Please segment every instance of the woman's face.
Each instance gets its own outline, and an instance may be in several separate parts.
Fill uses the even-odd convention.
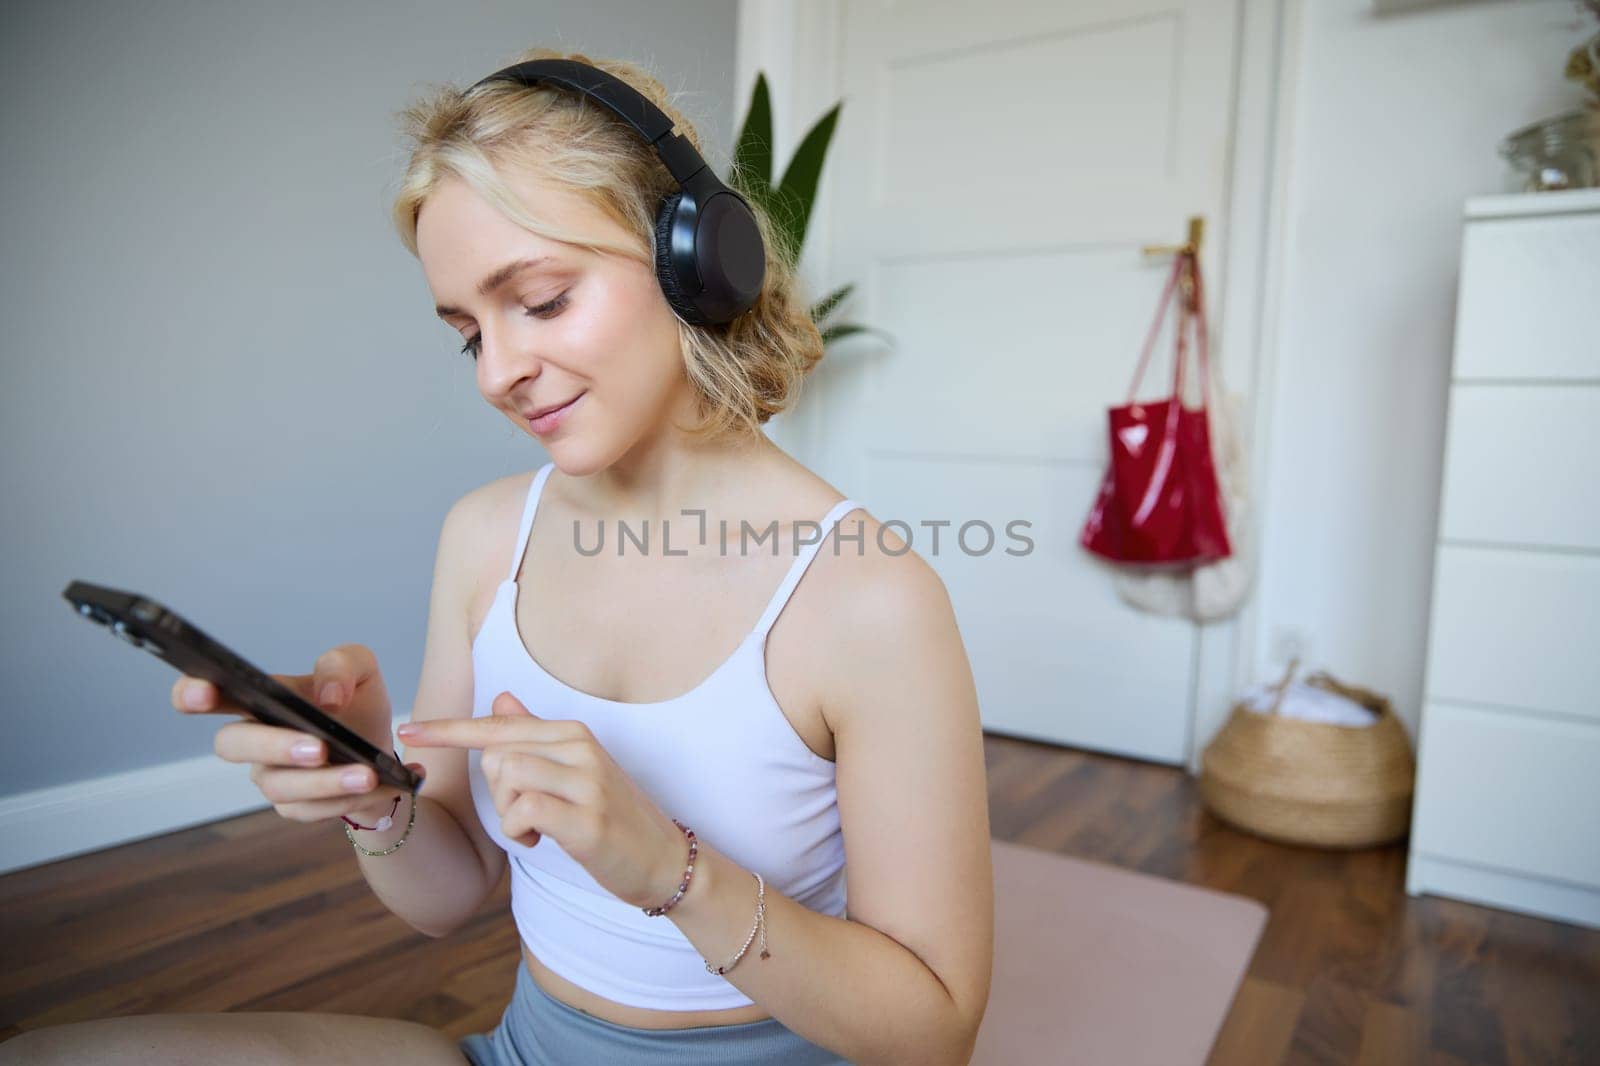
[[[564,472],[577,476],[600,470],[673,422],[689,424],[693,417],[692,391],[683,368],[678,324],[651,269],[636,259],[587,251],[535,235],[501,214],[462,179],[444,179],[418,212],[417,252],[441,318],[459,332],[470,357],[475,354],[477,385],[485,400],[541,443]],[[577,196],[528,178],[511,184],[533,213],[572,230],[625,243],[628,233]],[[554,417],[529,421],[532,414],[575,400]],[[538,262],[510,269],[524,259]]]

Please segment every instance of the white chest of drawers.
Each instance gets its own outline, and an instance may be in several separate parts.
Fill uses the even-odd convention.
[[[1410,895],[1429,892],[1600,928],[1600,189],[1477,198],[1467,203],[1447,426],[1407,886]]]

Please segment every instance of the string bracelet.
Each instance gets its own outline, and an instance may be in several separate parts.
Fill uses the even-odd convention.
[[[343,815],[339,816],[350,828],[371,831],[385,831],[393,827],[393,814],[397,811],[401,796],[397,794],[394,798],[394,802],[389,813],[379,818],[378,822],[373,826],[364,826]]]
[[[405,842],[406,838],[411,836],[411,830],[416,822],[416,792],[411,792],[411,817],[406,819],[405,830],[396,841],[378,852],[368,852],[355,838],[354,832],[350,831],[350,820],[341,815],[347,823],[344,827],[344,834],[350,841],[350,845],[363,855],[388,855],[399,850]],[[385,814],[378,821],[379,826],[387,822],[391,827],[394,822]],[[395,807],[401,804],[398,795],[395,799]],[[365,829],[369,826],[357,826],[357,829]]]

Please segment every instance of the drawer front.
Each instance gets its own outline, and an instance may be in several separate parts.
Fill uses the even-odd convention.
[[[1600,886],[1600,728],[1585,722],[1482,710],[1431,700],[1425,705],[1412,833],[1412,849],[1425,854],[1589,886]]]
[[[1465,228],[1453,374],[1458,378],[1600,378],[1600,248],[1600,213],[1470,221]]]
[[[1538,709],[1588,718],[1600,726],[1600,555],[1495,549],[1442,545],[1438,550],[1433,593],[1427,672],[1427,696],[1431,699]],[[1596,846],[1600,848],[1600,825],[1596,826]]]
[[[1450,390],[1440,534],[1444,539],[1600,550],[1600,386],[1479,386],[1458,384]]]

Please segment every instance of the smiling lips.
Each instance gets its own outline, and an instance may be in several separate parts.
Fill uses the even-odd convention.
[[[550,406],[537,409],[524,415],[530,421],[541,418],[568,405],[578,397],[575,396],[566,401]]]
[[[534,433],[547,433],[553,431],[565,417],[567,413],[586,392],[581,392],[576,396],[561,404],[541,409],[525,417]]]

